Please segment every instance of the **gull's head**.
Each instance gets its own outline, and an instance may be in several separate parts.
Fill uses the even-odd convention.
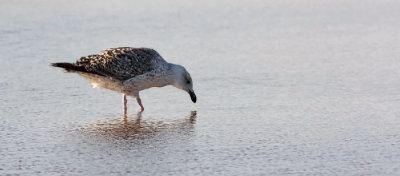
[[[174,86],[189,93],[190,97],[194,104],[195,103],[197,99],[193,89],[193,84],[192,79],[190,75],[183,66],[178,65],[174,65],[172,69],[173,69],[173,71],[175,78],[173,85]]]

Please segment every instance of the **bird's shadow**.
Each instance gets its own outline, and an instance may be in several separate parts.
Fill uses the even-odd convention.
[[[92,137],[111,140],[136,141],[158,138],[164,138],[167,136],[173,136],[177,137],[187,135],[194,131],[194,125],[196,121],[197,115],[197,111],[191,111],[189,115],[183,118],[170,121],[148,120],[144,119],[142,112],[137,113],[134,117],[130,117],[126,115],[123,115],[122,118],[115,119],[99,122],[95,124],[91,125],[85,130]]]

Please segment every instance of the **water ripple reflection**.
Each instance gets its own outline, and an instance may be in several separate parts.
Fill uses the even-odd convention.
[[[142,118],[143,114],[140,112],[133,117],[123,116],[123,118],[114,119],[100,122],[80,128],[79,132],[80,131],[87,134],[91,138],[99,139],[127,141],[138,141],[150,139],[162,138],[164,139],[166,135],[171,136],[179,137],[180,136],[186,136],[192,132],[193,132],[196,119],[197,115],[197,111],[191,111],[190,115],[186,116],[182,119],[160,121],[148,120],[143,120],[147,118]]]

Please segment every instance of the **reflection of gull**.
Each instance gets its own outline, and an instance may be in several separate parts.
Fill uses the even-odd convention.
[[[106,122],[99,123],[92,127],[88,129],[91,135],[99,136],[102,138],[111,139],[124,140],[147,139],[152,138],[158,135],[169,134],[170,136],[174,134],[176,135],[181,133],[183,131],[190,133],[193,129],[193,125],[195,121],[197,115],[197,111],[192,111],[190,115],[183,119],[171,121],[172,122],[162,121],[143,121],[141,112],[138,113],[135,120],[129,121],[125,115],[121,122],[121,120],[114,120]]]
[[[94,87],[100,87],[119,92],[123,95],[123,106],[124,114],[126,114],[126,95],[135,97],[142,111],[144,110],[139,94],[139,91],[153,87],[163,87],[168,85],[172,85],[189,93],[193,102],[196,102],[196,96],[193,90],[193,83],[190,75],[183,66],[169,63],[164,60],[155,50],[147,48],[120,47],[107,49],[98,54],[81,57],[74,63],[69,63],[63,62],[50,64],[53,66],[63,68],[68,72],[72,72],[77,73],[90,81]]]

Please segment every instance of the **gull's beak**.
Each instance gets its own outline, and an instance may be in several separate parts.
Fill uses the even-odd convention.
[[[194,91],[190,90],[188,92],[190,96],[192,101],[194,102],[192,103],[196,103],[196,101],[197,99],[195,94]]]

